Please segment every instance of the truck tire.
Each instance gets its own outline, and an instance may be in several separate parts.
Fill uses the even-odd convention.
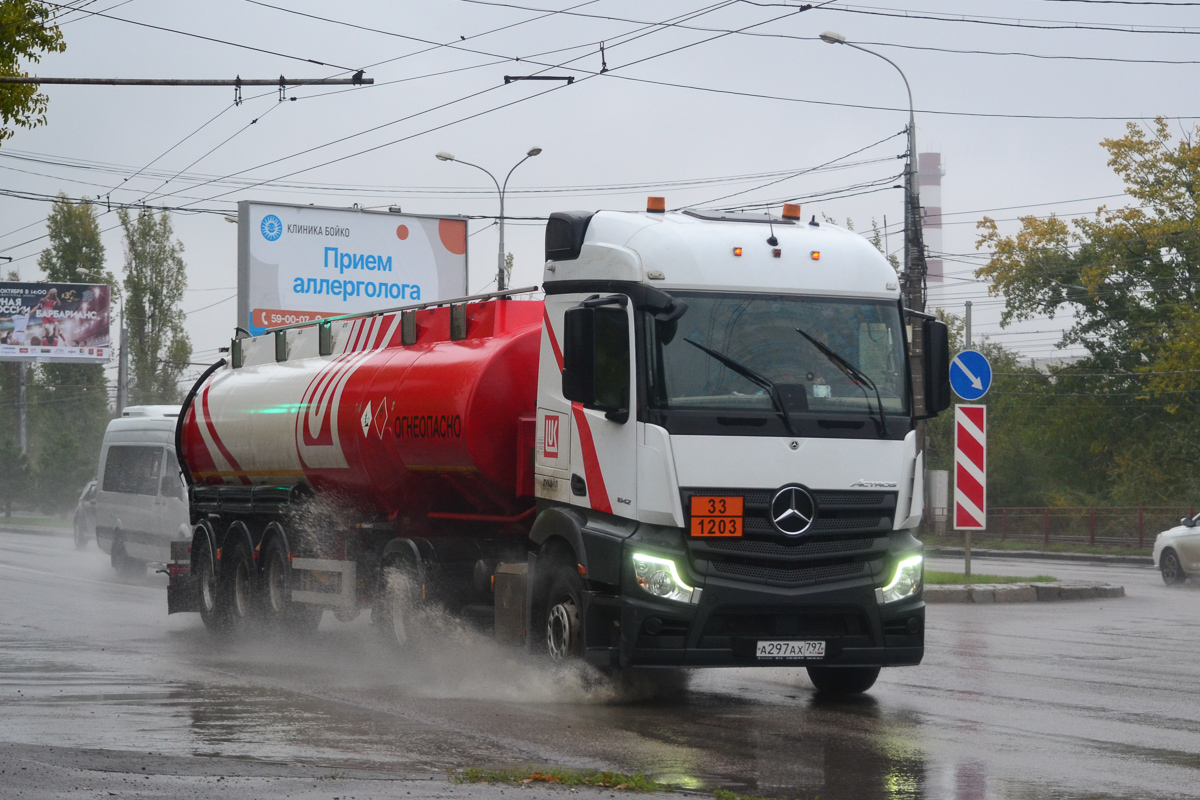
[[[557,564],[549,577],[549,588],[545,601],[546,615],[544,636],[546,651],[552,660],[561,663],[581,658],[583,653],[582,611],[585,587],[577,571],[566,564]]]
[[[193,566],[198,596],[197,603],[202,621],[207,629],[213,634],[223,634],[228,628],[227,610],[219,600],[219,583],[215,571],[210,542],[208,536],[199,530],[194,539],[192,549]]]
[[[1168,585],[1176,585],[1184,583],[1187,578],[1177,553],[1172,549],[1167,548],[1160,554],[1160,569],[1164,583]]]
[[[236,541],[222,553],[222,562],[217,584],[218,591],[216,597],[218,608],[223,607],[228,630],[235,633],[243,631],[256,615],[255,586],[257,582],[253,558],[246,541]]]
[[[833,695],[864,693],[874,685],[880,672],[880,667],[848,667],[826,666],[809,666],[807,670],[810,680],[819,693]]]
[[[380,581],[372,611],[372,624],[387,645],[399,651],[412,651],[420,640],[416,622],[417,612],[420,607],[422,591],[422,576],[418,574],[417,569],[409,560],[393,558],[384,564],[380,572]]]
[[[313,633],[319,625],[323,611],[321,607],[292,602],[291,595],[294,578],[287,549],[280,534],[270,538],[263,552],[263,569],[261,578],[260,603],[264,621],[271,627],[280,632],[299,634]]]

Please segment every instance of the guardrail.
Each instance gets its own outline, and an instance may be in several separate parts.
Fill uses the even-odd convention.
[[[1040,542],[1044,547],[1054,543],[1066,543],[1147,548],[1152,546],[1157,533],[1178,525],[1182,517],[1196,515],[1196,507],[1137,506],[1133,507],[1001,507],[988,509],[986,530],[977,533],[1006,540]],[[955,534],[947,509],[930,508],[926,524],[933,523],[939,530],[943,527],[937,522],[944,520],[944,534]]]

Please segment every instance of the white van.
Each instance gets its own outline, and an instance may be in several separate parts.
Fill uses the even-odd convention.
[[[110,554],[113,567],[123,575],[140,575],[148,563],[164,564],[170,560],[170,543],[175,540],[190,540],[191,534],[187,494],[175,452],[175,430],[181,406],[147,405],[126,407],[121,418],[110,421],[103,439],[95,499],[96,509],[96,539],[101,550]]]

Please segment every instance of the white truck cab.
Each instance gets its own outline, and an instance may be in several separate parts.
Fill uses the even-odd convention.
[[[937,320],[905,311],[895,271],[867,241],[834,225],[799,220],[799,207],[789,206],[784,217],[693,211],[667,214],[655,197],[647,213],[554,213],[547,226],[546,298],[536,422],[535,491],[543,507],[561,506],[565,514],[540,516],[532,538],[579,538],[592,582],[646,589],[617,599],[593,595],[584,636],[609,616],[622,634],[613,647],[587,643],[588,659],[600,664],[736,665],[767,661],[815,664],[814,681],[872,681],[880,666],[919,663],[923,650],[921,543],[911,535],[923,513],[923,463],[915,422],[948,406],[946,328]],[[910,353],[909,330],[920,325],[926,352]],[[918,357],[925,384],[913,392],[911,358]]]

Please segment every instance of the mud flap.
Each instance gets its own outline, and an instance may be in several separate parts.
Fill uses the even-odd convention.
[[[505,563],[498,566],[495,572],[494,602],[495,616],[494,620],[495,640],[499,645],[525,647],[527,636],[527,585],[528,563]]]
[[[172,541],[171,546],[171,559],[167,566],[168,582],[167,592],[168,614],[184,612],[196,612],[200,611],[198,589],[191,567],[191,541]]]

